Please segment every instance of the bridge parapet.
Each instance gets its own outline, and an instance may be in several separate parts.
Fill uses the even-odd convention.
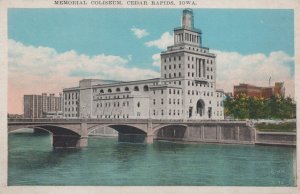
[[[54,134],[53,137],[58,138],[59,134],[59,141],[53,141],[65,146],[62,142],[64,139],[63,135],[69,135],[69,133],[74,133],[78,136],[76,146],[83,147],[87,146],[87,142],[88,134],[96,128],[99,127],[112,127],[120,133],[133,134],[142,134],[146,135],[146,141],[149,143],[153,141],[159,134],[180,134],[180,138],[185,140],[198,141],[236,142],[240,142],[244,139],[245,142],[252,142],[254,136],[253,129],[246,120],[203,120],[199,121],[195,120],[174,120],[166,119],[162,120],[154,119],[83,119],[79,118],[73,119],[57,119],[41,118],[37,119],[33,118],[20,118],[14,119],[8,119],[8,127],[10,131],[23,127],[29,127],[33,128],[35,127],[44,128]],[[163,128],[166,130],[158,131]],[[72,142],[75,142],[74,137]]]
[[[242,124],[248,122],[245,120],[195,120],[169,119],[91,119],[73,118],[71,119],[61,118],[14,118],[8,118],[8,123],[18,122],[35,123],[37,122],[42,123],[40,122],[49,123],[59,123],[66,122],[73,123],[118,123],[147,123],[151,122],[152,123],[230,123],[234,123],[238,124],[238,123]]]

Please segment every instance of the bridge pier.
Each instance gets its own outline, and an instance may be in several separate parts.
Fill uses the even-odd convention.
[[[148,119],[147,128],[147,137],[146,135],[145,143],[150,144],[154,143],[153,142],[154,135],[153,132],[152,123],[152,119]]]
[[[88,146],[88,136],[82,136],[82,138],[81,136],[77,142],[76,147],[79,148],[83,148]]]
[[[75,135],[54,135],[53,133],[53,141],[52,146],[55,148],[83,148],[88,146],[88,137],[87,124],[85,123],[81,123],[81,134]]]
[[[145,140],[145,143],[150,144],[154,143],[153,142],[153,139],[154,135],[150,134],[152,135],[148,135],[148,133]]]

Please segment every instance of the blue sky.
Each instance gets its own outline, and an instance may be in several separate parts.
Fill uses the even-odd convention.
[[[9,38],[21,42],[26,45],[51,47],[55,49],[59,52],[64,52],[72,49],[82,54],[95,55],[103,53],[116,55],[124,57],[132,54],[132,60],[128,65],[134,66],[151,67],[152,60],[151,57],[154,53],[160,52],[161,49],[145,47],[144,43],[151,40],[158,39],[164,31],[172,33],[172,29],[180,25],[181,9],[61,9],[9,9]],[[195,26],[203,31],[203,45],[215,50],[230,51],[234,51],[244,54],[263,53],[267,55],[271,52],[281,50],[293,56],[294,54],[293,10],[249,10],[217,9],[194,9],[195,21]],[[133,27],[146,29],[149,35],[139,40],[133,35],[130,29]]]
[[[134,80],[160,77],[160,52],[172,44],[173,29],[181,24],[181,9],[8,9],[8,29],[9,45],[8,54],[9,112],[22,113],[22,95],[27,94],[36,94],[44,92],[59,93],[64,88],[78,85],[79,80],[85,78],[94,78],[116,80]],[[294,96],[294,21],[293,10],[257,9],[253,10],[229,9],[194,9],[194,19],[195,27],[202,30],[202,46],[209,47],[217,56],[217,88],[223,89],[227,92],[232,92],[233,86],[242,83],[246,83],[263,86],[267,86],[270,76],[273,84],[281,80],[285,83],[287,96]]]

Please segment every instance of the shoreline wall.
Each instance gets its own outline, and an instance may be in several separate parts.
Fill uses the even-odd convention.
[[[185,128],[171,127],[173,126],[165,127],[158,131],[154,139],[157,140],[183,141],[190,142],[214,143],[231,144],[253,144],[264,145],[287,146],[296,146],[296,132],[262,132],[258,131],[253,127],[245,123],[244,124],[238,123],[207,123],[199,124],[192,125],[192,124]]]

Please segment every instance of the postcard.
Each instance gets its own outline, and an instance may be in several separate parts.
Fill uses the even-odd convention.
[[[67,0],[33,1],[20,0],[12,2],[1,1],[1,74],[1,140],[2,144],[1,169],[1,190],[5,193],[35,192],[54,193],[234,193],[295,193],[299,190],[297,177],[299,157],[297,135],[299,107],[295,105],[299,99],[299,78],[296,65],[299,61],[297,42],[299,33],[299,1],[256,1],[250,4],[245,0],[229,1],[199,1],[187,0],[147,1]]]

